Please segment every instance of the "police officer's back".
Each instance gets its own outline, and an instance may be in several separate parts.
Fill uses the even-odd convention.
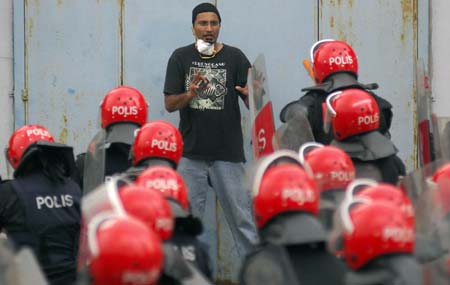
[[[207,252],[207,246],[197,238],[203,232],[203,226],[200,220],[190,213],[189,204],[188,189],[181,175],[171,168],[166,166],[151,166],[141,173],[136,180],[136,185],[141,185],[152,191],[157,191],[162,193],[168,201],[175,219],[175,225],[172,238],[167,242],[173,245],[175,249],[179,251],[183,258],[198,268],[207,278],[212,278],[209,258]]]
[[[30,247],[36,256],[50,284],[71,284],[76,278],[76,262],[80,225],[80,203],[81,191],[76,182],[72,179],[76,171],[72,148],[63,144],[55,143],[50,133],[43,127],[36,125],[26,125],[15,132],[10,138],[7,153],[8,160],[15,170],[13,180],[0,185],[0,226],[18,249],[25,246]]]
[[[82,153],[77,156],[76,163],[80,173],[79,184],[84,187],[86,192],[90,191],[104,181],[104,178],[112,175],[121,173],[128,169],[131,165],[130,154],[130,147],[133,142],[135,131],[144,124],[146,123],[148,114],[148,107],[145,99],[139,90],[129,86],[120,86],[109,91],[104,97],[100,105],[100,111],[101,129],[92,140],[86,153]]]
[[[330,143],[340,148],[346,152],[352,159],[356,169],[356,178],[371,178],[375,180],[390,183],[395,185],[398,181],[399,177],[405,175],[405,167],[400,158],[396,155],[398,151],[390,139],[383,135],[378,131],[380,122],[380,112],[377,104],[371,95],[365,91],[360,89],[348,89],[330,94],[327,100],[327,111],[331,117],[331,126],[335,139]]]
[[[336,226],[331,235],[329,246],[331,250],[338,252],[353,271],[349,271],[346,277],[346,284],[353,285],[377,285],[381,284],[390,285],[422,284],[422,270],[414,255],[415,239],[414,218],[401,207],[392,201],[384,198],[380,199],[372,197],[371,199],[364,199],[352,197],[346,198],[340,207],[340,213],[337,217]]]
[[[331,145],[325,146],[321,144],[313,142],[309,142],[302,145],[299,151],[299,155],[300,161],[311,169],[315,181],[320,193],[320,206],[319,215],[320,219],[327,230],[331,230],[333,223],[335,212],[345,195],[346,188],[354,179],[356,175],[356,171],[351,158],[345,151]]]
[[[325,101],[329,94],[340,90],[344,90],[350,88],[356,88],[366,90],[376,89],[379,85],[375,84],[366,85],[357,81],[358,75],[358,62],[356,54],[350,45],[342,41],[336,40],[322,40],[314,44],[311,49],[311,59],[313,68],[312,73],[314,74],[316,85],[311,87],[303,88],[302,91],[307,92],[301,98],[286,105],[280,113],[280,120],[285,123],[294,118],[299,110],[298,105],[305,106],[308,120],[311,126],[315,141],[325,144],[329,144],[333,138],[332,132],[324,129],[324,107]],[[392,119],[392,105],[386,100],[371,91],[369,92],[376,100],[381,113],[379,131],[383,134],[389,135],[389,130]]]
[[[326,250],[326,231],[320,222],[317,216],[319,209],[319,192],[313,180],[302,168],[299,161],[296,165],[289,162],[271,166],[267,163],[261,162],[262,169],[257,170],[253,187],[253,204],[256,223],[259,230],[260,243],[255,251],[246,257],[240,274],[241,284],[263,284],[269,280],[271,284],[291,284],[295,285],[314,284],[343,284],[346,268],[343,263]],[[316,269],[320,267],[320,273]]]
[[[126,171],[125,175],[130,179],[134,181],[140,174],[148,168],[154,166],[165,166],[176,170],[183,152],[183,140],[180,132],[174,125],[169,122],[161,120],[154,120],[145,124],[137,131],[135,139],[131,147],[132,166]]]

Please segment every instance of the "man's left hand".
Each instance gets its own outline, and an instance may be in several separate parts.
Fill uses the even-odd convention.
[[[243,95],[245,96],[240,97],[242,98],[247,108],[249,108],[248,90],[248,86],[247,84],[243,87],[239,86],[235,86],[235,89]]]

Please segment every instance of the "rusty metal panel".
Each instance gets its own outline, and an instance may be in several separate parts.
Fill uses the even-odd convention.
[[[118,16],[120,7],[117,1],[92,1],[88,0],[66,1],[24,1],[24,32],[15,31],[15,37],[22,37],[24,46],[23,54],[15,54],[15,58],[19,60],[15,66],[16,73],[23,73],[22,92],[18,90],[15,95],[16,113],[16,127],[29,123],[38,123],[46,126],[58,141],[75,146],[75,153],[84,151],[99,125],[98,109],[100,101],[108,90],[118,85],[120,78],[120,49]],[[21,51],[17,46],[15,51]]]
[[[415,99],[413,65],[417,51],[416,44],[416,0],[407,0],[395,1],[389,0],[367,1],[341,0],[321,0],[319,10],[319,38],[335,38],[345,40],[353,46],[358,56],[360,81],[368,83],[373,82],[379,83],[380,87],[376,93],[390,101],[393,106],[394,116],[391,129],[392,139],[400,151],[399,155],[405,162],[409,171],[414,167],[415,155],[414,156],[415,145],[414,134],[415,130],[414,121]]]

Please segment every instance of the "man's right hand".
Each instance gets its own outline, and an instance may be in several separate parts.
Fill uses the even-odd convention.
[[[187,106],[192,99],[198,94],[198,91],[207,88],[209,84],[207,79],[200,71],[195,74],[192,80],[187,91],[181,94],[175,94],[165,95],[165,107],[168,112],[173,112],[177,110],[181,109]],[[207,84],[201,84],[201,82],[205,82]]]
[[[203,74],[199,71],[198,71],[193,78],[189,87],[188,93],[191,98],[192,98],[197,95],[198,91],[206,88],[208,84],[208,81],[206,77],[202,75]]]

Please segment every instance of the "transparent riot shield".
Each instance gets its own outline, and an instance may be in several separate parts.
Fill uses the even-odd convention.
[[[449,252],[450,248],[450,199],[449,201],[450,180],[446,178],[442,178],[437,182],[432,179],[433,175],[437,169],[446,162],[443,160],[438,160],[406,175],[402,181],[403,188],[412,201],[414,207],[416,231],[416,241],[415,256],[422,265],[424,279],[422,283],[426,285],[437,284],[450,284],[450,267],[446,264],[449,264],[450,258]]]
[[[289,150],[278,150],[273,153],[269,155],[263,157],[254,163],[252,167],[248,171],[246,175],[246,179],[248,184],[252,190],[253,197],[257,195],[259,191],[260,184],[266,170],[275,165],[283,163],[289,163],[296,164],[304,168],[307,172],[312,178],[312,172],[307,165],[303,166],[298,156],[297,152]]]
[[[300,104],[292,104],[289,108],[286,115],[286,123],[279,127],[276,131],[274,137],[274,143],[275,149],[287,149],[291,150],[298,151],[301,146],[305,143],[314,141],[314,137],[307,116],[307,111],[305,107]]]
[[[107,143],[106,142],[106,132],[102,129],[97,133],[89,144],[85,157],[84,161],[83,178],[83,190],[84,196],[88,194],[104,182],[105,172],[105,164]]]
[[[420,166],[423,166],[429,163],[435,159],[435,151],[434,147],[431,117],[431,102],[430,87],[428,83],[428,77],[426,73],[424,63],[422,59],[418,59],[415,63],[414,68],[416,80],[417,112],[418,145],[418,153]]]
[[[273,151],[272,139],[275,131],[274,123],[272,102],[269,97],[269,93],[264,55],[258,55],[249,72],[248,77],[249,102],[250,114],[252,125],[252,141],[254,158],[257,159],[261,156],[272,153]]]
[[[6,239],[2,238],[0,240],[0,284],[23,285],[35,284],[36,285],[44,285],[48,284],[44,275],[38,264],[38,263],[30,248],[22,248],[19,252],[15,253],[13,251],[12,246]]]
[[[100,220],[113,216],[125,216],[126,214],[118,194],[118,189],[123,185],[131,183],[132,182],[126,180],[123,176],[112,176],[109,180],[99,186],[83,197],[82,202],[82,216],[80,236],[80,243],[78,261],[78,270],[82,271],[86,265],[92,253],[92,249],[90,244],[96,244],[89,242],[89,236],[94,236],[89,234],[90,229],[91,231],[92,225],[97,225]]]
[[[450,160],[450,117],[438,117],[432,113],[431,116],[431,127],[435,153],[436,159]]]
[[[450,177],[441,177],[438,181],[429,183],[430,192],[432,192],[432,197],[433,203],[429,203],[435,207],[435,226],[431,241],[436,242],[442,254],[436,259],[431,259],[430,262],[424,264],[424,284],[434,284],[438,285],[445,284],[450,284]]]

